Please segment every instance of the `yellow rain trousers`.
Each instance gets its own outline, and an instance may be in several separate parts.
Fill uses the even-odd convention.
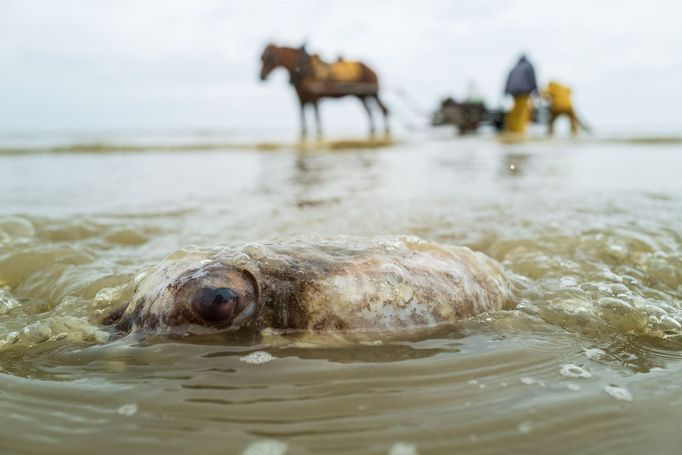
[[[505,121],[505,130],[508,132],[524,134],[530,117],[530,107],[529,102],[530,94],[525,94],[514,96],[514,105],[511,111],[507,115]]]
[[[573,108],[571,98],[571,88],[552,81],[541,94],[550,100],[550,118],[548,126],[548,134],[551,135],[554,133],[554,123],[557,118],[563,115],[569,117],[571,128],[571,134],[576,135],[579,128],[579,123]]]

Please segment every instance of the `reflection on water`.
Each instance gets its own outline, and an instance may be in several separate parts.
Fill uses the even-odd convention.
[[[523,153],[513,152],[505,155],[505,160],[504,158],[501,174],[509,176],[518,176],[523,174],[528,163],[530,155]]]
[[[3,410],[0,443],[2,453],[75,452],[98,450],[241,452],[248,447],[285,448],[290,453],[386,453],[398,446],[422,453],[539,452],[550,446],[559,453],[675,453],[680,445],[682,362],[682,180],[682,156],[679,143],[544,142],[509,145],[471,138],[449,142],[419,139],[373,149],[362,143],[341,151],[281,146],[277,151],[215,145],[214,150],[170,153],[161,146],[138,154],[98,148],[96,153],[18,153],[0,155],[0,405]],[[129,298],[139,272],[170,254],[188,254],[191,247],[311,234],[364,236],[412,233],[433,241],[469,246],[499,260],[514,288],[516,310],[482,315],[452,327],[427,332],[364,339],[264,336],[243,331],[198,338],[121,338],[97,325],[103,315]]]

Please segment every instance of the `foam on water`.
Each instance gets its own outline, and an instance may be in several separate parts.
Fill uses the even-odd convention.
[[[269,353],[264,351],[257,351],[249,354],[240,358],[242,362],[250,364],[263,364],[271,361],[275,358]]]
[[[623,387],[611,384],[604,387],[604,391],[610,396],[617,400],[624,401],[633,401],[633,396],[631,392],[627,389]]]
[[[131,403],[120,406],[117,410],[117,413],[124,416],[128,417],[132,417],[134,415],[138,412],[138,405],[134,403]]]
[[[574,364],[566,364],[561,367],[560,371],[561,375],[571,378],[588,378],[592,377],[592,373],[585,368]]]

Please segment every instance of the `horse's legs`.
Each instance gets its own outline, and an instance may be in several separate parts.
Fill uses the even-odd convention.
[[[304,140],[307,136],[307,130],[305,114],[305,103],[301,101],[300,106],[300,110],[301,132],[301,140]]]
[[[372,139],[375,135],[375,126],[372,112],[367,102],[367,98],[364,96],[358,96],[361,101],[367,113],[369,121],[370,127],[370,136]]]
[[[316,127],[317,139],[320,140],[322,139],[322,128],[320,118],[318,101],[317,100],[312,103],[313,105],[316,123]]]
[[[383,114],[384,128],[385,134],[387,137],[390,133],[390,128],[388,119],[389,115],[389,111],[388,109],[383,103],[380,99],[378,95],[374,95],[373,97],[375,101],[381,110]]]

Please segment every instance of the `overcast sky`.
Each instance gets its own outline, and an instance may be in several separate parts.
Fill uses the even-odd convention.
[[[474,80],[490,105],[499,104],[506,73],[524,50],[535,64],[540,82],[557,79],[572,85],[578,110],[598,129],[627,132],[682,132],[682,4],[679,0],[619,1],[577,0],[565,1],[517,0],[437,1],[428,0],[342,1],[306,0],[297,1],[59,0],[0,0],[0,127],[1,131],[183,128],[287,128],[297,125],[297,109],[284,72],[275,73],[265,84],[258,80],[260,51],[268,41],[295,46],[307,39],[310,49],[332,60],[338,55],[363,60],[378,71],[387,102],[403,119],[411,112],[395,90],[404,89],[424,108],[432,108],[444,94],[464,95],[469,80]],[[364,112],[355,100],[325,102],[322,114],[327,125],[365,126]]]

